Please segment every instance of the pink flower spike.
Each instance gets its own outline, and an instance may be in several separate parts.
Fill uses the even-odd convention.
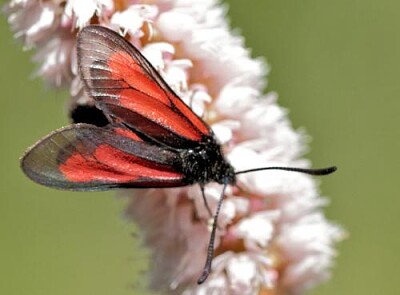
[[[37,75],[56,89],[66,88],[70,90],[71,106],[94,106],[94,101],[82,89],[76,58],[76,35],[81,28],[89,24],[98,24],[115,30],[141,51],[169,85],[196,114],[209,124],[223,148],[223,152],[236,171],[255,168],[273,166],[310,167],[309,161],[301,157],[307,149],[308,137],[303,131],[295,131],[287,116],[287,111],[278,105],[278,95],[273,92],[263,94],[269,67],[262,58],[252,59],[242,36],[231,32],[226,17],[226,7],[216,0],[131,0],[127,1],[105,0],[11,0],[4,8],[15,36],[26,46],[35,50],[33,60],[38,66]],[[237,185],[227,187],[217,226],[214,257],[209,278],[201,285],[196,284],[204,265],[211,228],[212,215],[207,209],[199,186],[165,189],[126,190],[124,194],[129,201],[126,216],[137,224],[143,234],[143,244],[151,250],[149,281],[152,289],[170,294],[198,295],[303,294],[328,278],[336,255],[335,244],[345,236],[341,227],[328,221],[321,210],[328,204],[327,199],[320,197],[317,180],[309,175],[284,171],[271,170],[237,175]],[[215,212],[222,190],[222,184],[212,183],[205,186],[204,194],[211,211]]]

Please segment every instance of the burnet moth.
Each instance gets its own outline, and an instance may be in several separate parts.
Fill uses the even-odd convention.
[[[204,269],[198,280],[199,285],[206,280],[211,270],[218,216],[224,197],[226,185],[235,185],[237,174],[272,169],[300,172],[315,175],[325,175],[336,171],[336,166],[320,169],[308,169],[288,167],[263,167],[237,172],[225,158],[221,147],[208,124],[199,117],[179,98],[142,54],[120,35],[104,27],[98,26],[87,26],[79,33],[77,41],[77,51],[79,71],[87,94],[95,101],[97,115],[101,115],[103,123],[96,126],[87,121],[65,127],[53,132],[29,148],[21,160],[21,168],[29,178],[38,183],[53,188],[80,191],[94,191],[118,188],[160,188],[177,187],[199,184],[206,206],[209,210],[204,193],[204,185],[210,182],[216,182],[223,185],[220,199],[215,212],[206,261]]]

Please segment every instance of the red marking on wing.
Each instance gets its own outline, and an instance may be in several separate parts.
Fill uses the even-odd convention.
[[[164,126],[173,132],[182,136],[196,141],[202,139],[202,134],[192,127],[190,123],[179,114],[153,98],[131,89],[122,90],[120,94],[120,104],[124,107],[133,110],[154,122],[163,126]],[[135,100],[131,98],[135,96]]]
[[[77,182],[102,181],[120,183],[124,183],[133,182],[141,178],[150,178],[153,180],[163,180],[182,179],[182,175],[175,172],[158,169],[155,164],[129,154],[105,144],[97,147],[92,156],[83,157],[80,153],[75,153],[68,158],[64,163],[60,164],[59,169],[68,181]]]
[[[148,75],[138,63],[126,52],[116,52],[110,56],[108,61],[108,65],[112,70],[112,74],[111,78],[115,80],[121,79],[125,82],[121,82],[121,86],[128,86],[132,87],[137,90],[139,90],[148,96],[153,98],[167,105],[171,104],[167,96],[154,81],[149,79]]]
[[[112,79],[119,82],[118,88],[124,88],[119,93],[119,103],[124,107],[133,110],[154,122],[166,127],[173,132],[189,139],[196,141],[201,140],[202,134],[209,134],[208,128],[204,126],[204,122],[200,121],[203,128],[193,128],[193,124],[188,121],[199,119],[190,109],[186,115],[192,117],[187,119],[180,113],[173,109],[171,103],[183,104],[180,99],[170,92],[166,92],[153,80],[149,79],[148,74],[144,72],[142,67],[132,59],[128,53],[124,52],[113,53],[108,62],[108,66],[112,69]],[[132,61],[127,64],[127,60]],[[185,109],[188,108],[184,104]]]
[[[120,128],[114,128],[113,130],[118,134],[123,136],[134,140],[135,141],[143,141],[138,135],[126,128],[122,128],[118,127]]]

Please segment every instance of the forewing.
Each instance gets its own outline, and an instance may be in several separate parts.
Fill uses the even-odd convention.
[[[153,139],[174,147],[187,147],[195,144],[211,134],[210,128],[178,97],[141,53],[122,37],[109,29],[99,26],[89,26],[82,29],[79,35],[77,48],[78,54],[78,63],[82,79],[89,95],[96,101],[99,108],[112,117],[125,123],[139,134],[144,134]]]
[[[45,186],[69,190],[104,190],[114,188],[120,188],[135,187],[139,188],[148,187],[173,187],[185,185],[184,176],[180,171],[181,163],[176,153],[161,148],[143,141],[128,129],[118,126],[113,126],[102,128],[86,124],[75,124],[52,133],[40,141],[28,150],[21,160],[21,166],[26,175],[34,181]]]

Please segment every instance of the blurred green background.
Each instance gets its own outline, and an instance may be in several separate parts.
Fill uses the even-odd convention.
[[[395,294],[398,289],[400,258],[400,198],[396,192],[400,162],[398,152],[400,148],[399,101],[400,87],[400,2],[393,0],[285,0],[229,0],[229,14],[233,27],[240,28],[254,56],[266,56],[272,68],[267,89],[279,92],[281,105],[288,108],[295,128],[304,127],[313,138],[308,156],[316,166],[335,164],[341,168],[335,175],[324,178],[321,187],[323,194],[331,197],[331,205],[325,210],[328,217],[344,226],[350,233],[350,238],[340,244],[337,263],[333,270],[333,279],[309,293],[315,295],[350,294],[354,295]],[[0,204],[0,294],[16,295],[53,294],[94,294],[101,295],[144,294],[144,279],[140,274],[146,267],[146,252],[136,250],[141,242],[131,236],[136,227],[120,218],[125,204],[112,193],[71,193],[51,190],[32,183],[20,172],[18,159],[26,148],[47,133],[67,123],[64,106],[66,95],[46,90],[39,79],[28,79],[34,68],[27,53],[13,39],[5,19],[0,18],[0,87],[1,91],[0,120],[1,193]]]

